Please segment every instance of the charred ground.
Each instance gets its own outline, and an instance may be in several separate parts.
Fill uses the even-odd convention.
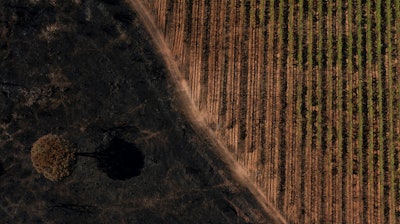
[[[270,219],[258,206],[253,196],[230,177],[227,167],[209,149],[210,145],[193,132],[190,124],[176,107],[173,85],[167,81],[165,68],[155,52],[136,16],[127,6],[106,1],[80,1],[43,3],[34,1],[1,1],[0,6],[0,114],[0,175],[0,223],[77,223],[146,223],[266,223]],[[80,157],[72,175],[58,183],[50,182],[34,171],[29,156],[32,142],[48,133],[62,135],[71,141],[80,153],[90,153],[115,152],[115,145],[126,150],[134,148],[139,167],[133,175],[121,177],[114,173],[110,176],[106,169],[90,157]]]

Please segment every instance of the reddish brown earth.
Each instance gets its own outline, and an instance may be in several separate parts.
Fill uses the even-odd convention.
[[[400,207],[395,199],[399,197],[398,154],[399,130],[395,128],[399,123],[399,84],[398,73],[399,31],[400,7],[396,1],[288,1],[279,0],[267,1],[246,0],[186,1],[140,0],[151,12],[158,28],[162,32],[179,70],[183,73],[188,85],[190,96],[209,126],[266,196],[267,200],[274,204],[290,222],[303,223],[321,222],[378,223],[396,223]]]

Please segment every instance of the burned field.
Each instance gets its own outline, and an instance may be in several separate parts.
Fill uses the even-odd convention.
[[[225,143],[272,203],[276,205],[290,222],[305,223],[321,222],[326,223],[397,223],[400,212],[399,148],[400,72],[398,59],[400,47],[400,2],[392,0],[340,0],[332,1],[302,0],[255,0],[237,1],[233,0],[199,1],[144,1],[165,37],[190,87],[192,99],[207,119],[209,125]]]
[[[0,223],[208,223],[254,223],[273,222],[270,216],[258,205],[256,198],[231,175],[229,169],[211,149],[213,146],[194,131],[191,124],[183,114],[176,99],[174,84],[169,81],[164,64],[149,41],[149,37],[133,11],[122,1],[23,1],[12,0],[0,3],[0,185]],[[30,156],[32,146],[36,140],[50,133],[61,136],[70,142],[77,156],[73,171],[61,181],[53,182],[46,179],[34,169]]]

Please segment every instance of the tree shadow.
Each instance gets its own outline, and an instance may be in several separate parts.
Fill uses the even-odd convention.
[[[99,152],[91,153],[77,153],[78,156],[87,156],[92,157],[97,159],[98,163],[98,168],[105,173],[112,179],[117,180],[126,180],[136,176],[139,176],[144,165],[144,156],[135,144],[126,141],[118,138],[114,138],[105,149]]]
[[[5,171],[3,166],[1,162],[0,165],[0,176],[2,176],[3,175]]]

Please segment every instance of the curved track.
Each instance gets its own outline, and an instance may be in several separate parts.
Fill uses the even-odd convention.
[[[176,62],[163,36],[156,26],[152,17],[148,10],[141,1],[135,0],[125,0],[137,14],[151,37],[156,48],[160,53],[169,72],[169,78],[175,85],[176,90],[175,93],[181,103],[182,110],[191,122],[197,134],[198,134],[209,142],[214,147],[212,147],[221,158],[230,168],[236,179],[252,193],[265,211],[277,223],[288,223],[285,219],[272,203],[268,201],[265,195],[250,179],[245,170],[233,157],[226,147],[217,137],[208,126],[203,115],[196,107],[193,101],[189,96],[189,88],[185,79]]]

